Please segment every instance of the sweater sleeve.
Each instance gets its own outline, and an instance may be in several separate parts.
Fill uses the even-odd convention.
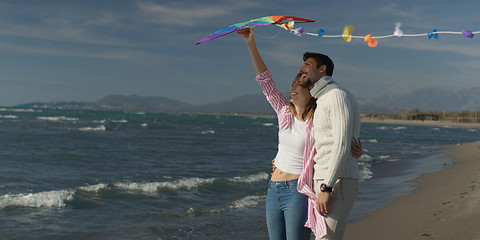
[[[351,157],[350,151],[351,147],[351,140],[353,132],[354,116],[354,110],[352,105],[348,98],[349,96],[347,92],[337,89],[331,91],[327,94],[329,103],[329,117],[331,121],[331,127],[333,143],[331,147],[331,155],[329,161],[330,165],[328,175],[323,179],[328,186],[334,186],[340,174],[346,166],[348,158]]]
[[[281,93],[276,87],[276,85],[273,80],[271,72],[268,69],[264,72],[256,76],[256,80],[261,86],[263,92],[267,100],[275,111],[277,115],[280,129],[285,128],[289,123],[288,119],[289,113],[289,102]]]

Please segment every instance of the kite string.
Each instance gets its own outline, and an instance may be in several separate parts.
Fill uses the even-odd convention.
[[[373,38],[378,39],[382,39],[396,37],[419,37],[428,36],[431,34],[450,34],[463,35],[463,33],[462,32],[450,31],[434,31],[436,32],[429,33],[409,34],[393,34],[381,36],[370,36]],[[359,39],[364,39],[365,37],[366,36],[345,35],[342,34],[338,35],[324,35],[320,36],[320,37],[329,38],[336,38],[347,37]],[[315,33],[303,32],[302,34],[310,35],[311,36],[315,36],[319,37],[319,36],[319,34]],[[275,24],[275,25],[291,32],[295,31],[291,29],[286,29],[282,26],[279,24]],[[480,33],[480,31],[474,31],[476,32],[472,32],[472,34],[476,34]]]
[[[269,39],[273,39],[275,38],[280,34],[281,30],[280,28],[277,33],[273,36],[269,36],[261,35],[257,33],[255,33],[255,37],[257,37]]]

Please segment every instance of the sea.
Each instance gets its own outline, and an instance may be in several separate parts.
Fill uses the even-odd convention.
[[[264,213],[267,185],[271,172],[271,162],[277,151],[278,124],[274,116],[106,111],[29,109],[5,107],[0,109],[0,240],[47,239],[121,239],[268,239]],[[480,140],[480,129],[458,128],[450,126],[433,127],[363,123],[360,131],[365,154],[357,161],[361,174],[360,192],[349,219],[350,222],[361,220],[365,214],[390,204],[397,197],[411,193],[416,188],[412,180],[428,172],[439,171],[452,164],[452,160],[443,157],[447,151],[445,145],[460,144]]]

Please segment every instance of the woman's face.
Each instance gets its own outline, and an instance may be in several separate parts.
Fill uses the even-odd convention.
[[[290,102],[291,102],[295,105],[301,107],[306,107],[306,106],[312,97],[310,93],[310,91],[307,87],[303,87],[301,83],[299,78],[296,78],[292,85],[292,86],[290,90]]]

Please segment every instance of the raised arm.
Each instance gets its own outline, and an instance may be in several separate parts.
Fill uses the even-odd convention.
[[[248,48],[251,59],[255,70],[257,75],[261,74],[267,70],[267,68],[260,55],[257,48],[254,35],[253,28],[246,28],[238,31],[239,34],[242,34],[244,40]]]

